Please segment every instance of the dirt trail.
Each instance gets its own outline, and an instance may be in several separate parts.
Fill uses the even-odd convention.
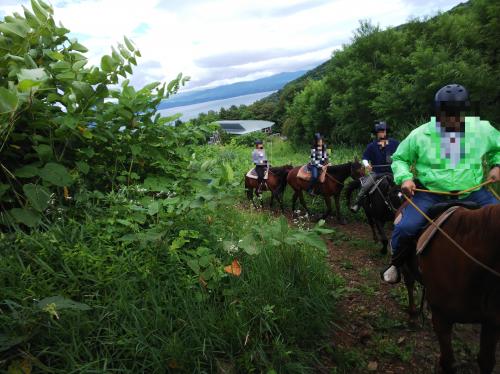
[[[379,278],[379,270],[385,266],[389,257],[378,255],[379,245],[372,241],[369,227],[362,223],[351,223],[345,226],[332,225],[336,231],[328,242],[330,264],[333,272],[344,279],[344,293],[338,302],[336,317],[332,324],[331,344],[323,349],[322,354],[323,360],[317,372],[324,373],[435,373],[439,350],[430,319],[430,313],[426,312],[423,326],[422,317],[410,322],[406,312],[407,303],[406,290],[403,283],[396,286],[383,284]],[[456,360],[459,366],[458,373],[479,373],[475,360],[479,342],[479,326],[465,325],[454,325],[454,344]],[[495,373],[500,373],[500,346],[497,350],[497,365]],[[416,295],[420,301],[420,289]]]

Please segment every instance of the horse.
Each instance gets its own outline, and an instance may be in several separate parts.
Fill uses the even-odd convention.
[[[439,363],[444,373],[455,373],[454,356],[451,341],[453,323],[481,323],[480,350],[477,360],[482,374],[491,373],[495,365],[495,356],[496,346],[500,338],[500,253],[498,245],[500,241],[500,233],[498,229],[500,221],[500,204],[486,206],[476,210],[471,210],[460,207],[441,225],[441,229],[454,239],[458,246],[440,232],[436,232],[422,253],[417,256],[415,252],[415,245],[408,245],[409,253],[403,268],[424,286],[425,297],[432,314],[433,327],[438,339],[441,353]],[[488,270],[473,261],[477,260],[489,267]],[[436,215],[429,211],[429,215],[433,220]],[[470,257],[461,252],[462,248]]]
[[[282,197],[286,188],[287,182],[287,174],[294,168],[291,164],[278,167],[269,167],[268,179],[264,181],[261,191],[271,191],[271,196],[270,207],[272,208],[275,196],[279,203],[283,213],[284,209],[283,201]],[[252,202],[255,208],[257,208],[254,198],[254,190],[257,197],[261,195],[257,193],[258,183],[257,179],[251,178],[245,175],[245,189],[247,194],[247,198]]]
[[[393,222],[395,217],[395,213],[401,205],[402,201],[399,195],[401,191],[399,187],[395,185],[392,175],[388,173],[376,177],[376,183],[372,188],[360,202],[360,205],[364,211],[371,229],[374,241],[382,244],[380,251],[381,255],[387,253],[388,240],[384,230],[384,226],[385,222]],[[346,187],[346,194],[348,207],[351,206],[351,196],[353,191],[361,186],[360,180],[354,180]]]
[[[354,160],[354,162],[350,162],[334,166],[328,166],[327,168],[325,181],[322,183],[317,182],[314,191],[320,194],[324,197],[327,209],[321,218],[326,218],[332,214],[331,196],[334,196],[338,223],[342,224],[346,223],[340,212],[340,205],[339,198],[344,185],[344,181],[350,176],[354,179],[360,178],[364,173],[361,165],[358,160]],[[288,184],[293,188],[294,192],[292,200],[292,209],[295,213],[297,198],[308,214],[310,214],[305,202],[303,194],[303,190],[307,189],[310,182],[297,177],[298,172],[302,166],[293,168],[288,174],[287,179]]]

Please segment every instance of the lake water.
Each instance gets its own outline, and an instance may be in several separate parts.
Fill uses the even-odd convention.
[[[222,107],[226,109],[233,105],[237,106],[242,105],[249,105],[275,92],[276,91],[268,91],[259,93],[240,96],[224,99],[211,101],[189,105],[165,109],[157,111],[163,115],[161,116],[171,116],[179,113],[183,113],[179,120],[186,121],[195,118],[201,113],[206,113],[211,110],[219,111]]]

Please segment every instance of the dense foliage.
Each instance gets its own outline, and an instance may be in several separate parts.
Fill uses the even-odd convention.
[[[68,37],[69,30],[54,22],[51,7],[40,0],[31,0],[32,9],[5,18],[0,28],[0,371],[68,373],[117,371],[159,373],[169,371],[192,372],[307,372],[317,363],[317,346],[323,342],[341,285],[325,263],[325,244],[320,236],[332,232],[318,225],[307,230],[290,229],[287,220],[238,210],[237,196],[242,194],[241,180],[250,163],[250,150],[234,143],[229,148],[203,145],[216,127],[185,124],[170,126],[177,118],[164,118],[155,112],[159,101],[176,92],[185,79],[181,75],[169,85],[154,83],[137,90],[127,80],[140,53],[128,39],[102,59],[99,67],[87,66],[86,47]],[[251,136],[239,140],[251,142]]]
[[[406,127],[425,121],[432,115],[432,102],[435,92],[446,83],[461,83],[469,89],[473,100],[480,103],[480,116],[500,125],[500,111],[498,104],[500,97],[500,73],[498,41],[500,37],[498,22],[500,15],[500,3],[483,0],[473,0],[428,20],[414,20],[400,27],[383,30],[364,21],[354,35],[352,43],[335,52],[329,63],[327,74],[319,81],[311,81],[288,105],[283,127],[294,141],[298,142],[316,131],[320,131],[336,142],[354,143],[367,141],[373,121],[380,118],[387,120],[392,127],[404,133]]]

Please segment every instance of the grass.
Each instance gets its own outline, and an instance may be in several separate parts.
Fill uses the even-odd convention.
[[[0,306],[0,370],[13,370],[25,356],[36,371],[62,373],[99,372],[227,372],[260,372],[297,373],[312,372],[318,360],[317,347],[325,344],[336,300],[342,292],[342,281],[333,275],[325,260],[325,253],[304,242],[286,243],[285,238],[301,231],[282,227],[281,221],[268,212],[240,211],[240,200],[226,201],[220,209],[200,208],[179,216],[157,214],[153,220],[139,210],[142,197],[110,194],[94,200],[83,208],[63,213],[59,220],[37,231],[0,234],[0,281],[2,285]],[[208,149],[201,159],[213,158],[232,164],[238,178],[245,168],[235,166],[243,159],[241,150],[222,147]],[[89,310],[65,309],[56,304],[53,309],[37,307],[39,299],[59,295],[90,306]],[[132,233],[143,234],[154,228],[162,235],[140,240],[121,240]],[[232,276],[223,271],[236,258],[242,268],[241,277]],[[240,241],[249,235],[253,239],[255,254],[240,247]],[[5,342],[12,344],[10,348],[1,348]],[[192,270],[201,266],[200,274]]]

